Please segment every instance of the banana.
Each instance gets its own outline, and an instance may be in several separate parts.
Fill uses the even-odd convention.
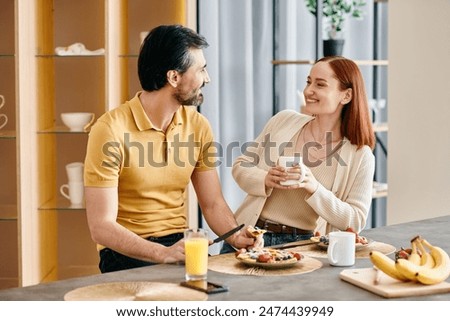
[[[450,273],[450,260],[449,256],[442,248],[432,245],[424,239],[423,244],[428,247],[433,258],[435,262],[435,266],[431,268],[423,268],[418,272],[416,276],[418,281],[421,283],[430,285],[439,283],[443,281],[449,277]]]
[[[409,280],[412,281],[416,282],[417,280],[417,274],[422,268],[422,266],[416,264],[409,260],[405,259],[398,259],[395,263],[395,267],[399,273]]]
[[[435,262],[434,259],[430,253],[426,251],[422,243],[423,241],[423,239],[418,239],[417,242],[416,241],[418,247],[421,254],[421,261],[420,265],[424,267],[425,268],[432,268],[435,266]]]
[[[411,240],[412,251],[408,259],[397,259],[395,264],[398,271],[405,277],[412,281],[416,282],[418,273],[422,270],[428,268],[434,267],[435,264],[434,259],[430,253],[426,251],[422,243],[423,240],[418,236]],[[418,250],[418,246],[420,250],[420,255]]]
[[[378,251],[371,251],[370,254],[370,258],[375,267],[376,267],[383,272],[389,276],[395,279],[402,281],[407,281],[410,279],[408,279],[401,274],[396,268],[395,261],[390,258],[384,254]]]
[[[408,258],[409,259],[407,260],[416,265],[420,265],[421,263],[421,257],[418,252],[417,249],[416,240],[417,242],[417,237],[411,240],[411,242],[412,249],[411,253]]]

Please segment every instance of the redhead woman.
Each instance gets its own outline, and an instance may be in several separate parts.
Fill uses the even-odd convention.
[[[364,228],[371,202],[375,161],[372,151],[375,144],[375,137],[371,123],[363,78],[358,66],[351,60],[338,56],[320,58],[312,67],[303,92],[306,103],[302,114],[291,110],[285,110],[278,113],[270,119],[261,133],[245,152],[234,161],[233,168],[233,176],[238,184],[248,195],[236,213],[236,221],[268,230],[264,235],[265,246],[270,246],[310,238],[318,230],[322,235],[334,230],[344,230],[351,228],[358,233]],[[301,156],[305,166],[295,166],[289,170],[279,165],[279,157],[284,156]],[[286,180],[298,180],[295,185],[282,185]],[[303,167],[304,173],[299,173]],[[225,244],[223,252],[227,251]]]

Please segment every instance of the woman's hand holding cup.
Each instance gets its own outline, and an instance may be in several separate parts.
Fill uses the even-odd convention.
[[[267,188],[290,189],[304,188],[311,194],[315,192],[318,187],[318,183],[311,171],[310,168],[306,167],[303,162],[301,156],[281,156],[276,166],[270,168],[265,178],[265,184]]]
[[[281,156],[279,160],[277,165],[269,169],[265,179],[265,185],[270,188],[288,189],[299,188],[301,183],[304,181],[306,174],[306,166],[303,164],[301,156]]]
[[[317,189],[319,185],[319,183],[315,178],[310,168],[309,168],[305,166],[305,178],[299,185],[299,187],[304,189],[311,194],[313,194]]]

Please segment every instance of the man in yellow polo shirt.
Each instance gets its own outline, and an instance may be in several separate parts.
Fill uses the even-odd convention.
[[[91,235],[100,250],[100,269],[102,273],[144,266],[159,263],[171,263],[184,261],[183,231],[187,228],[185,192],[189,182],[193,183],[205,219],[216,234],[221,235],[238,225],[223,197],[216,169],[216,151],[213,141],[213,135],[208,120],[193,108],[203,102],[201,88],[210,81],[202,49],[208,46],[205,39],[190,29],[177,25],[156,27],[144,40],[138,60],[138,73],[143,91],[137,93],[135,97],[100,117],[90,132],[85,163],[85,186],[87,217]],[[236,248],[251,246],[255,240],[249,235],[238,232],[226,240]]]

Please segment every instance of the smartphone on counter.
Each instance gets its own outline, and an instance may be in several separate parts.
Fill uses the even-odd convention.
[[[192,281],[194,280],[190,281],[185,281],[180,283],[180,285],[189,288],[204,292],[208,294],[219,293],[228,291],[228,287],[215,283],[209,282],[205,280],[198,280]]]

